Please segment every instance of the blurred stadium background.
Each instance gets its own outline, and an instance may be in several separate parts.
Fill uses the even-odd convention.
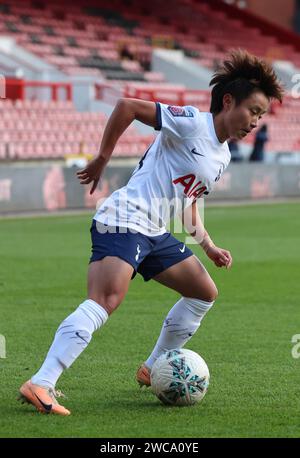
[[[94,207],[98,199],[125,183],[138,159],[142,156],[154,134],[153,130],[138,123],[132,125],[121,138],[115,150],[100,189],[91,197],[75,180],[74,172],[76,167],[80,167],[97,152],[106,120],[118,98],[123,96],[154,100],[176,105],[187,104],[197,106],[201,110],[209,110],[209,81],[218,64],[232,48],[241,47],[272,62],[285,85],[287,93],[282,106],[274,102],[265,118],[269,137],[263,162],[249,163],[255,132],[239,145],[242,160],[237,163],[233,162],[218,184],[216,190],[209,199],[254,199],[284,197],[300,197],[300,103],[300,36],[300,0],[277,1],[170,0],[163,2],[156,0],[141,2],[137,0],[96,0],[82,1],[4,0],[0,5],[0,193],[0,213]]]

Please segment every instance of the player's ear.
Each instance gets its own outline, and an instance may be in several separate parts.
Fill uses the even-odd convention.
[[[233,106],[234,102],[233,96],[231,94],[227,93],[223,95],[223,108],[226,112],[227,111]]]

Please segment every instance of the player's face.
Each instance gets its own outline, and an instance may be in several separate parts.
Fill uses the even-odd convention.
[[[235,101],[229,94],[228,105],[225,111],[225,117],[224,119],[228,137],[234,138],[238,140],[242,139],[255,128],[256,128],[261,117],[268,111],[269,105],[269,99],[260,91],[254,91],[248,98],[243,100],[239,105],[236,105]],[[225,102],[225,108],[226,106],[226,100]]]

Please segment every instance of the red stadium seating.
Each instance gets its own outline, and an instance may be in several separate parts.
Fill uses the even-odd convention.
[[[191,104],[202,110],[209,110],[209,91],[187,91],[183,86],[164,83],[164,76],[160,73],[151,72],[150,62],[153,49],[161,45],[182,50],[197,62],[212,69],[223,59],[229,49],[243,46],[256,55],[269,59],[287,59],[300,68],[300,54],[293,43],[283,43],[275,36],[266,33],[260,28],[249,25],[236,17],[232,17],[224,10],[216,10],[210,3],[193,0],[170,0],[164,3],[159,0],[153,0],[149,3],[138,0],[119,0],[75,1],[71,8],[63,8],[58,1],[48,2],[41,0],[36,3],[26,0],[3,0],[6,7],[0,9],[0,34],[14,37],[18,43],[31,52],[57,67],[68,75],[90,75],[118,83],[115,94],[160,101],[171,104]],[[0,100],[0,130],[1,136],[0,159],[62,158],[67,154],[78,153],[83,142],[86,153],[96,154],[106,118],[100,113],[78,113],[70,102],[44,102],[28,100],[17,100],[14,104],[9,100]],[[281,108],[276,106],[265,118],[269,128],[270,140],[267,145],[268,151],[300,151],[300,134],[298,128],[300,117],[299,101],[287,95]],[[134,129],[129,129],[122,138],[116,148],[115,155],[141,155],[151,138],[138,135]],[[97,93],[102,99],[104,90],[98,88]],[[126,58],[121,56],[122,49],[129,54]],[[253,134],[245,140],[250,143],[254,138]]]
[[[98,0],[95,7],[91,7],[95,2],[74,2],[71,9],[63,9],[59,3],[39,1],[40,7],[33,7],[30,1],[5,0],[8,9],[0,11],[0,33],[12,36],[23,46],[69,74],[73,74],[76,69],[90,69],[93,75],[97,69],[97,74],[118,80],[145,80],[142,69],[146,70],[150,68],[152,50],[163,42],[169,46],[184,50],[186,54],[202,65],[214,68],[231,48],[246,47],[250,52],[269,59],[287,59],[300,67],[300,54],[293,44],[283,44],[274,36],[266,35],[263,30],[248,25],[224,12],[213,9],[208,2],[199,2],[192,0],[169,0],[164,4],[159,0],[151,0],[151,5],[145,4],[139,0],[131,0],[129,9],[127,2],[120,0],[110,1]],[[120,52],[125,45],[131,58],[122,59]],[[126,60],[132,61],[137,65],[130,67],[125,64]]]
[[[0,158],[9,160],[26,159],[62,159],[71,154],[78,154],[82,152],[90,156],[95,155],[98,150],[101,137],[107,118],[102,113],[77,112],[70,102],[58,102],[22,101],[18,100],[14,105],[10,101],[2,100],[0,104],[0,131],[1,139]],[[113,156],[140,156],[151,142],[154,137],[139,135],[132,125],[121,138]]]
[[[67,156],[81,152],[92,156],[97,153],[105,124],[107,119],[103,113],[77,112],[73,106],[72,102],[56,101],[47,102],[24,100],[18,100],[14,103],[9,100],[1,100],[0,107],[0,132],[1,138],[0,159],[12,160],[23,159],[61,159]],[[300,135],[299,131],[300,113],[300,107],[297,101],[287,94],[282,107],[277,106],[274,110],[265,116],[264,121],[268,126],[270,140],[267,144],[267,151],[283,152],[300,151]],[[141,135],[131,125],[120,139],[114,152],[114,156],[140,156],[152,141],[154,137]],[[160,100],[170,103],[174,102],[174,93],[178,95],[182,104],[187,105],[191,104],[206,112],[209,108],[210,95],[209,91],[185,91],[180,88],[173,87],[172,100],[168,98],[168,92],[163,93],[160,88]],[[149,93],[149,101],[154,93],[159,94],[159,86],[151,86]],[[254,140],[255,131],[244,140],[250,145]],[[132,92],[133,96],[140,94]],[[130,88],[138,91],[139,88]]]

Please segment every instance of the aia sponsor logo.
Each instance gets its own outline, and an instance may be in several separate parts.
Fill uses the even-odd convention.
[[[207,187],[200,181],[197,182],[196,177],[194,174],[188,174],[173,180],[173,184],[177,185],[178,184],[182,185],[184,188],[183,192],[187,197],[196,199],[200,197],[204,194],[208,194]]]

